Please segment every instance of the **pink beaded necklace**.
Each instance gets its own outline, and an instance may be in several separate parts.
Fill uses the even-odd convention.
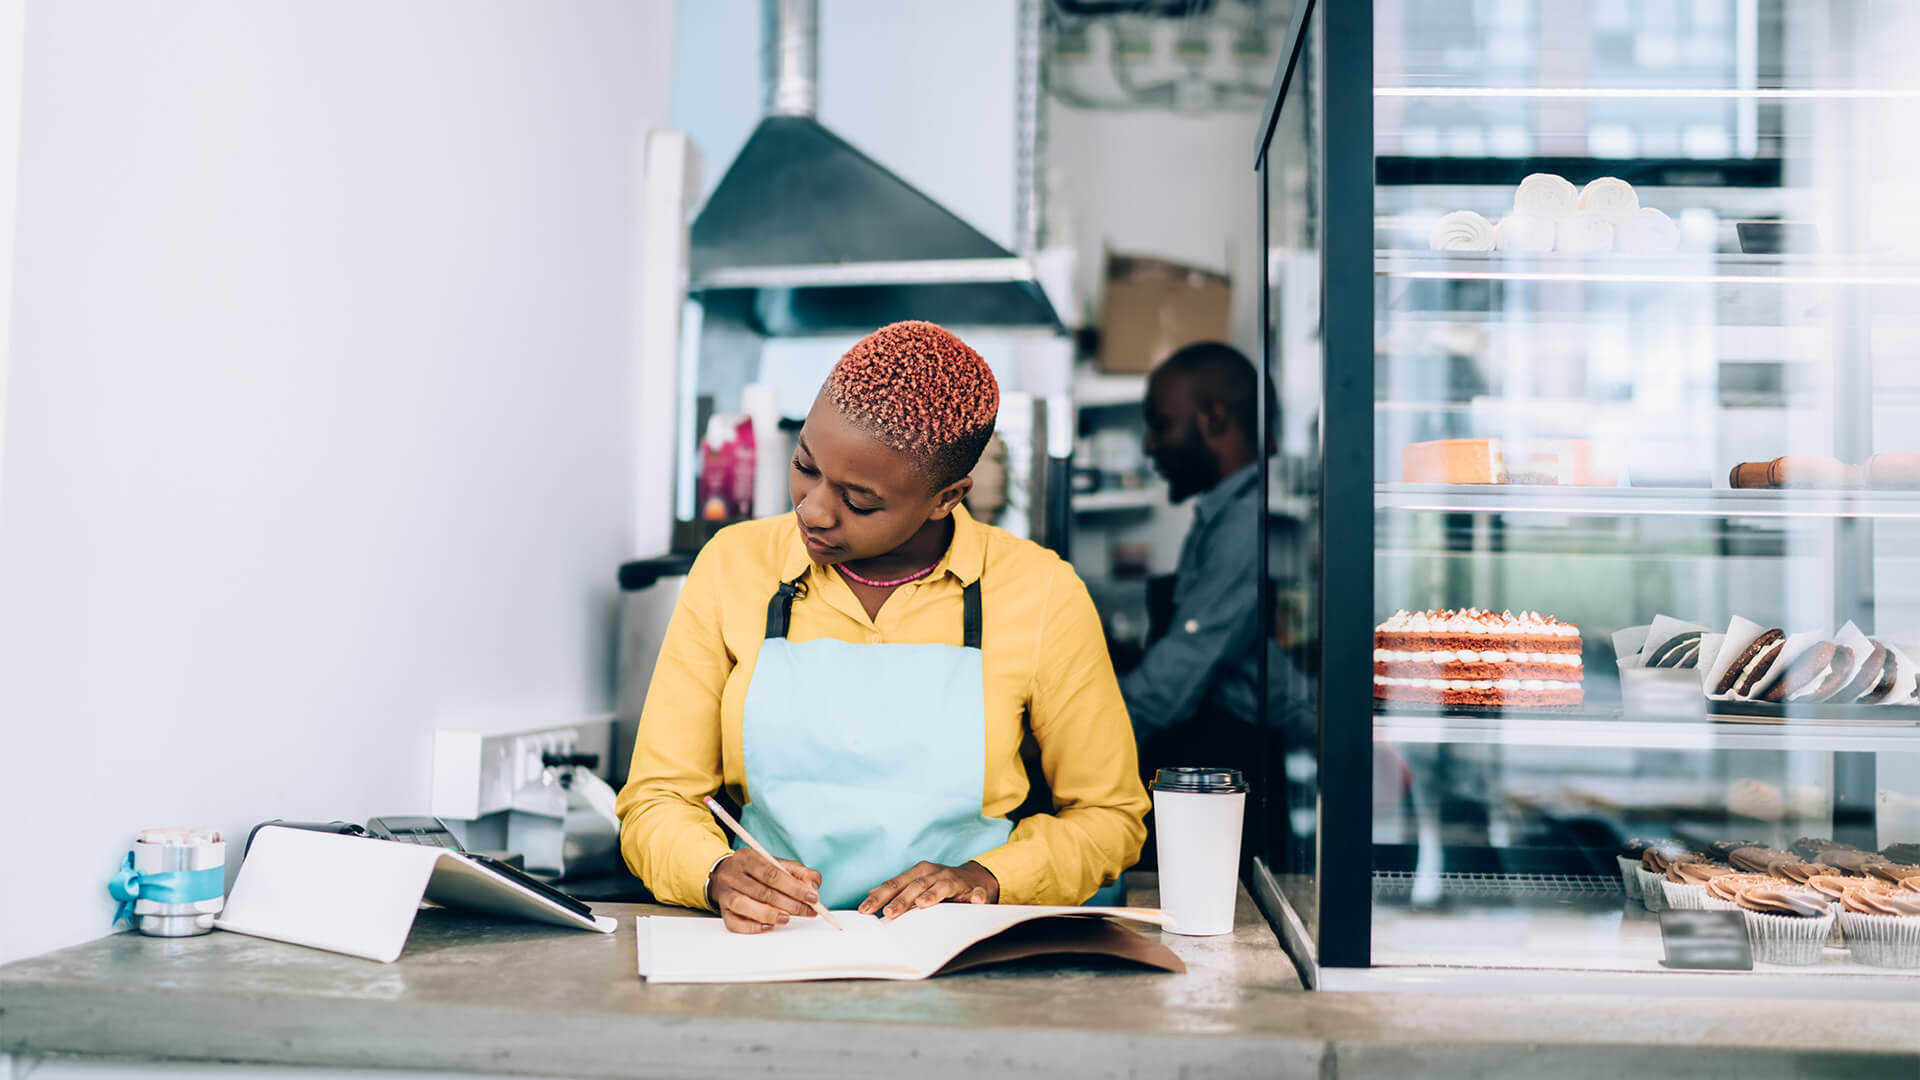
[[[892,588],[918,580],[930,575],[940,563],[936,562],[924,569],[894,580],[886,581],[870,580],[854,572],[845,564],[837,564],[837,568],[841,573],[852,581],[871,588]]]

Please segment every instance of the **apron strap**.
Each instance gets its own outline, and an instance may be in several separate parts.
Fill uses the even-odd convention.
[[[765,639],[786,638],[790,624],[793,599],[807,594],[803,577],[790,582],[782,583],[768,603]],[[982,610],[980,581],[976,580],[963,588],[963,644],[965,648],[980,649],[982,640]]]
[[[790,624],[792,603],[795,598],[807,594],[803,576],[781,584],[769,602],[765,635],[767,639],[785,638]]]

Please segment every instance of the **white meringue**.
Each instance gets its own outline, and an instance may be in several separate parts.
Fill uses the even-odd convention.
[[[1545,254],[1553,250],[1555,238],[1555,218],[1547,214],[1534,212],[1515,212],[1502,220],[1496,228],[1496,249],[1505,252]]]
[[[1633,215],[1616,224],[1616,250],[1635,254],[1668,254],[1678,250],[1681,242],[1680,228],[1667,214],[1654,207],[1642,207]]]
[[[1628,215],[1637,211],[1640,205],[1637,194],[1629,183],[1616,177],[1601,177],[1590,182],[1580,191],[1575,210],[1611,215]]]
[[[1554,247],[1556,251],[1571,254],[1585,254],[1611,251],[1614,246],[1615,228],[1605,215],[1589,211],[1584,211],[1555,220],[1556,233]]]
[[[1429,234],[1429,246],[1436,251],[1461,251],[1480,252],[1493,250],[1495,241],[1495,227],[1485,216],[1471,210],[1458,210],[1444,215]]]
[[[1516,188],[1512,208],[1517,212],[1534,212],[1557,216],[1574,213],[1580,193],[1571,182],[1556,174],[1536,173],[1524,178]]]

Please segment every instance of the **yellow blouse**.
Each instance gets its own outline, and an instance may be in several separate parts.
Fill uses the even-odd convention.
[[[792,513],[724,528],[703,550],[690,572],[670,622],[643,709],[628,781],[618,798],[623,856],[661,902],[706,908],[705,884],[712,866],[730,845],[700,800],[724,784],[741,805],[748,803],[741,746],[743,704],[766,629],[767,605],[779,583],[807,574],[809,590],[793,604],[789,640],[799,643],[828,637],[854,643],[961,644],[964,585],[981,580],[987,768],[981,806],[986,817],[1005,818],[1021,805],[1030,790],[1020,748],[1029,730],[1035,738],[1056,811],[1018,821],[1007,843],[976,858],[1000,881],[1002,903],[1077,904],[1138,859],[1149,801],[1140,780],[1133,734],[1091,598],[1069,564],[1033,543],[976,522],[959,507],[950,550],[931,576],[895,590],[872,620],[838,571],[811,563]],[[902,702],[902,722],[911,722],[912,704]]]

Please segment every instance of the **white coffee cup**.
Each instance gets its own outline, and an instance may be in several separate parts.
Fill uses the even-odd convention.
[[[1171,920],[1169,931],[1183,935],[1202,936],[1227,934],[1233,931],[1243,816],[1247,785],[1240,771],[1231,769],[1178,767],[1158,769],[1152,785],[1156,833],[1160,906]]]

